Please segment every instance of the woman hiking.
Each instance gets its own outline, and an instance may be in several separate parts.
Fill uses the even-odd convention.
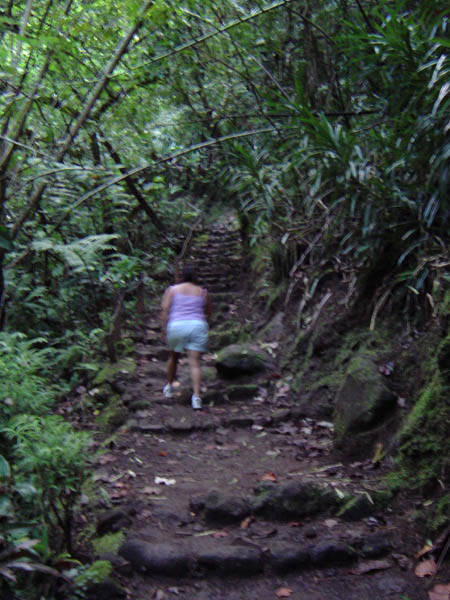
[[[206,351],[208,338],[208,321],[211,317],[212,309],[211,301],[207,290],[197,285],[195,271],[187,265],[183,270],[180,283],[169,287],[165,292],[162,301],[162,336],[166,339],[170,352],[167,371],[168,382],[163,389],[164,396],[169,398],[173,396],[173,383],[176,378],[177,367],[181,352],[187,350],[190,371],[193,389],[191,400],[192,409],[202,409],[202,404],[200,396],[201,376],[201,369],[200,362],[202,354]]]

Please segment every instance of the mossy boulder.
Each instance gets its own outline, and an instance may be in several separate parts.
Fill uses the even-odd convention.
[[[111,433],[125,424],[128,418],[129,413],[127,408],[122,403],[119,397],[113,397],[108,404],[97,417],[96,421],[103,431]]]
[[[216,328],[210,333],[209,340],[209,345],[212,350],[218,350],[233,344],[237,343],[239,339],[240,327],[230,322],[225,322],[220,328]]]
[[[238,400],[243,400],[251,398],[257,395],[259,390],[259,386],[255,384],[238,384],[236,385],[231,385],[227,386],[225,390],[225,394],[231,401]]]
[[[270,368],[270,358],[265,352],[250,344],[233,344],[225,348],[218,353],[216,364],[217,371],[221,376],[230,378],[262,372]]]
[[[334,490],[326,486],[321,486],[310,482],[295,481],[280,485],[270,483],[262,485],[257,492],[252,502],[252,511],[256,514],[260,514],[267,518],[284,520],[297,519],[320,513],[325,513],[332,509],[336,509],[340,504],[341,501]]]
[[[115,363],[107,363],[99,370],[93,382],[94,386],[99,386],[104,383],[107,382],[111,383],[118,378],[122,378],[125,376],[129,377],[136,373],[136,363],[131,357],[127,357]]]
[[[371,455],[374,438],[369,434],[375,429],[380,427],[394,411],[397,403],[397,397],[386,386],[382,377],[370,357],[363,352],[356,355],[350,362],[344,382],[337,395],[336,405],[333,418],[335,429],[335,446],[345,454],[362,456]]]

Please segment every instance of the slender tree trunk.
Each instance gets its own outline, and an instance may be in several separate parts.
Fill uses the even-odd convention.
[[[5,302],[5,288],[3,268],[5,252],[4,250],[0,249],[0,331],[4,331],[5,321],[5,312],[4,308]]]
[[[164,231],[164,227],[160,219],[148,204],[131,176],[125,180],[128,189],[138,202],[140,207],[147,215],[155,226],[162,232]],[[123,165],[118,168],[123,175],[128,171],[124,166],[120,156],[108,140],[104,139],[102,140],[111,157],[115,161],[116,165]]]
[[[55,162],[61,162],[81,129],[85,124],[94,106],[108,82],[110,77],[118,63],[126,52],[133,37],[142,25],[143,21],[139,19],[117,45],[113,55],[91,93],[88,97],[84,106],[75,123],[73,124],[68,133],[55,157]],[[31,197],[27,207],[19,218],[14,227],[12,233],[13,238],[15,239],[30,215],[33,214],[39,205],[47,185],[45,182],[38,185]],[[152,2],[145,2],[141,9],[141,14],[144,15],[147,9],[151,6]]]

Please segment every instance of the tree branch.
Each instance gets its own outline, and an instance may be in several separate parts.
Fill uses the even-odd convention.
[[[142,25],[143,21],[141,17],[130,29],[117,46],[112,58],[106,66],[103,73],[91,93],[88,97],[85,105],[78,117],[75,123],[70,129],[55,158],[57,162],[61,161],[70,147],[73,141],[88,118],[90,113],[118,63],[126,51],[133,37]],[[35,211],[39,204],[46,187],[46,183],[41,183],[33,194],[26,208],[15,225],[12,231],[12,237],[15,239],[30,214]],[[153,2],[146,1],[141,8],[142,17]]]

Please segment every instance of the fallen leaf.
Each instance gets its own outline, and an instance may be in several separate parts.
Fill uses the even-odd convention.
[[[259,478],[259,481],[271,481],[276,482],[277,480],[277,476],[272,472],[268,472]]]
[[[361,563],[354,568],[349,571],[351,574],[362,575],[374,571],[385,570],[391,568],[392,564],[387,560],[375,560],[371,561],[366,561]]]
[[[332,430],[334,429],[334,424],[331,422],[325,421],[321,421],[317,423],[318,428],[319,427],[324,428]]]
[[[142,493],[152,495],[159,495],[163,492],[162,491],[159,487],[152,486],[148,486],[144,488],[143,487]]]
[[[324,522],[327,527],[331,529],[337,525],[338,525],[338,521],[334,519],[326,519]]]
[[[212,534],[212,537],[216,539],[225,538],[223,537],[228,537],[228,533],[226,531],[220,530]]]
[[[116,461],[117,459],[118,458],[111,454],[102,454],[98,459],[98,463],[102,465],[108,464],[108,463]]]
[[[419,564],[416,566],[415,571],[416,576],[422,578],[428,576],[433,576],[437,570],[437,566],[433,558],[417,563]]]
[[[276,596],[280,598],[285,598],[290,597],[293,592],[292,593],[292,589],[284,587],[280,587],[276,592]]]
[[[283,435],[296,435],[298,431],[298,429],[294,424],[290,423],[285,423],[287,424],[284,424],[280,427],[276,429],[275,430],[276,433],[279,433]]]
[[[450,583],[446,585],[438,584],[432,589],[428,592],[429,600],[450,600]]]
[[[424,555],[430,552],[433,548],[433,546],[427,543],[422,547],[422,548],[415,556],[416,559],[418,559],[422,557]]]
[[[383,444],[380,442],[378,442],[375,447],[375,451],[371,461],[374,464],[378,463],[381,460],[383,452]]]
[[[157,476],[155,476],[154,481],[155,484],[160,485],[168,485],[168,486],[177,484],[176,483],[176,479],[169,478]]]
[[[162,457],[163,457],[167,456],[167,452],[165,451],[161,451],[157,454]]]
[[[254,517],[250,516],[249,516],[241,522],[240,527],[243,529],[247,529],[251,523],[254,519]]]
[[[302,524],[301,522],[293,521],[288,523],[288,526],[293,528],[302,526]]]

